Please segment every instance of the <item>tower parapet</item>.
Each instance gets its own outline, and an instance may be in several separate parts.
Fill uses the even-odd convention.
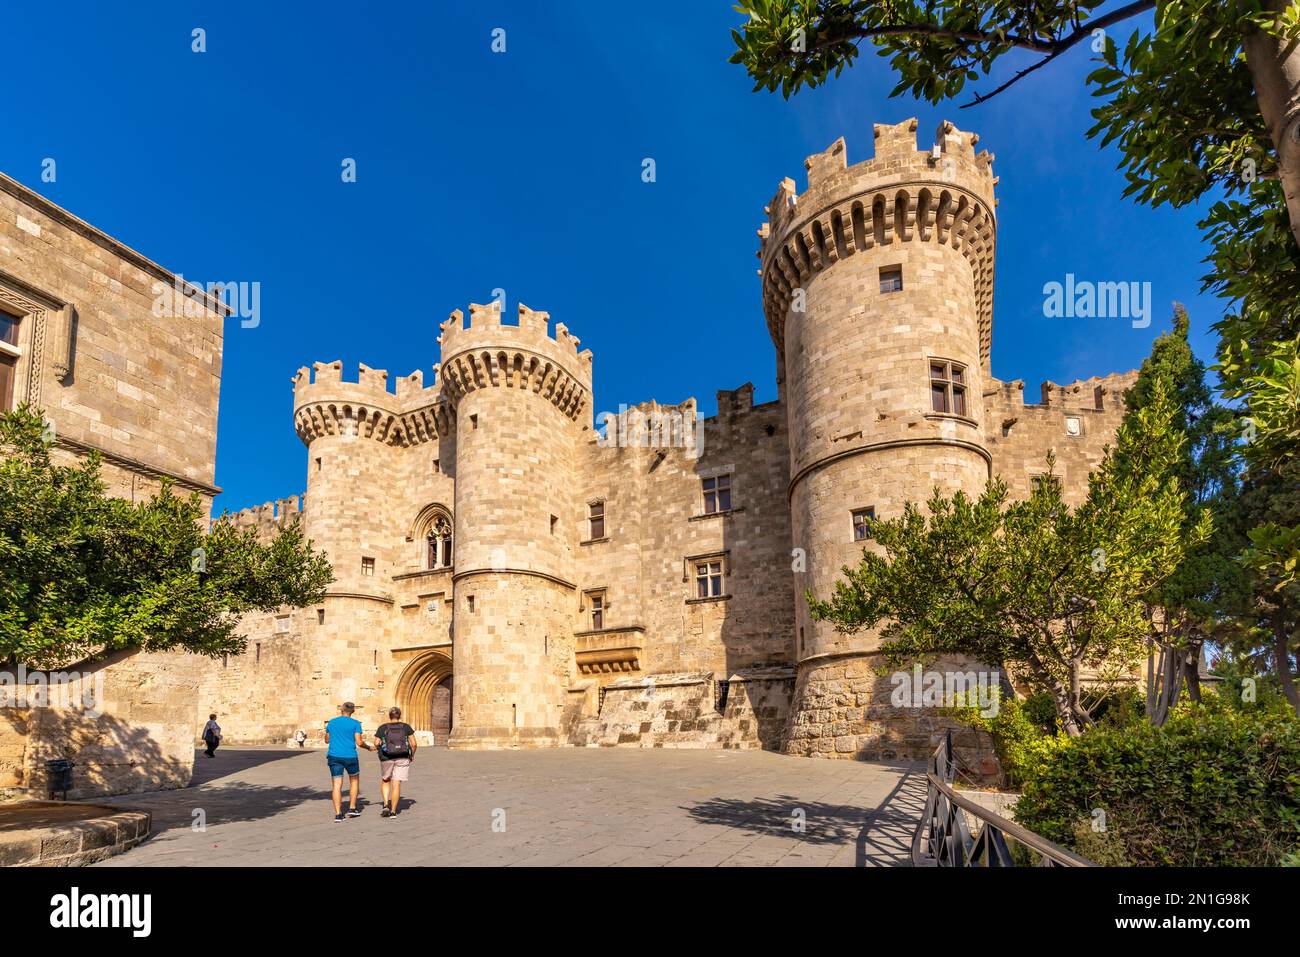
[[[312,368],[301,367],[293,378],[295,399],[294,421],[297,433],[306,445],[323,435],[344,435],[372,439],[388,445],[404,447],[435,440],[439,435],[451,431],[450,410],[439,385],[424,387],[422,371],[418,370],[397,380],[395,394],[388,389],[388,372],[360,364],[357,382],[343,381],[341,360],[328,363],[316,362]]]
[[[991,347],[995,220],[993,153],[975,151],[979,136],[959,130],[947,120],[939,127],[930,150],[916,150],[916,118],[898,124],[874,126],[875,157],[848,167],[843,137],[805,160],[809,188],[800,196],[792,179],[784,179],[766,210],[770,220],[758,230],[764,305],[770,334],[780,354],[783,349],[786,319],[797,289],[805,288],[813,275],[857,253],[874,248],[916,242],[949,246],[963,254],[972,274],[979,327],[980,359],[987,372]]]
[[[550,314],[518,304],[519,325],[503,325],[499,301],[486,305],[470,304],[470,324],[465,328],[463,312],[455,310],[441,326],[440,340],[442,357],[438,370],[444,394],[454,403],[473,390],[495,386],[528,389],[547,398],[569,418],[591,420],[592,351],[578,351],[579,342],[564,325],[557,322],[553,339],[548,333]]]

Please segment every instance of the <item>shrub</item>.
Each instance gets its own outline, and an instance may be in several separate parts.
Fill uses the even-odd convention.
[[[1238,711],[1214,705],[1180,707],[1161,729],[1142,722],[1119,726],[1100,725],[1078,738],[1057,740],[1048,759],[1023,764],[1024,794],[1016,808],[1017,821],[1047,838],[1085,854],[1105,844],[1109,861],[1117,861],[1116,834],[1122,847],[1122,859],[1136,865],[1277,865],[1300,847],[1300,720],[1272,710]],[[1082,830],[1081,822],[1094,820],[1096,810],[1103,812],[1107,842]]]
[[[1048,712],[1037,705],[1040,696],[1032,696],[1023,702],[1009,695],[999,702],[996,714],[986,717],[977,706],[961,706],[950,709],[950,713],[958,719],[990,734],[1005,778],[1006,786],[1013,789],[1018,788],[1034,768],[1046,760],[1065,738],[1063,734],[1045,730],[1040,721],[1049,721],[1048,727],[1054,727],[1056,720],[1055,708],[1048,695]]]

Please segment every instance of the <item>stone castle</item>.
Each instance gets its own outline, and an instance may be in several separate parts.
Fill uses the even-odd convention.
[[[250,654],[226,661],[211,702],[236,740],[282,741],[300,729],[314,735],[340,699],[356,699],[364,722],[377,724],[395,701],[418,730],[455,748],[581,745],[766,747],[803,755],[910,757],[929,753],[934,720],[892,708],[872,635],[846,638],[809,618],[804,592],[824,594],[869,541],[869,523],[939,489],[977,494],[995,473],[1023,496],[1052,448],[1070,498],[1079,499],[1121,417],[1126,375],[1044,387],[1040,404],[1024,404],[1021,383],[996,381],[990,371],[995,232],[993,156],[975,151],[977,137],[944,124],[932,149],[917,151],[916,121],[875,128],[875,158],[849,167],[842,139],[806,161],[807,191],[782,181],[759,234],[764,313],[777,356],[777,401],[754,405],[752,384],[718,394],[717,416],[700,419],[693,399],[675,407],[647,403],[620,416],[596,416],[592,401],[593,357],[561,323],[519,304],[517,324],[506,324],[499,303],[454,313],[442,325],[433,386],[416,371],[389,388],[388,373],[364,367],[348,382],[339,361],[300,369],[294,379],[294,425],[308,452],[305,504],[295,497],[238,513],[233,520],[268,529],[296,519],[333,561],[336,579],[322,606],[249,621]]]
[[[188,655],[145,653],[82,664],[104,686],[108,712],[93,718],[51,708],[0,712],[0,791],[37,787],[44,757],[75,757],[88,793],[186,784],[198,728],[216,710],[230,742],[284,743],[301,730],[314,742],[340,700],[354,699],[368,728],[397,703],[422,735],[453,747],[764,747],[792,754],[869,758],[924,756],[942,719],[894,707],[873,634],[845,638],[809,618],[804,592],[824,593],[870,542],[870,524],[939,489],[977,494],[995,473],[1023,496],[1052,449],[1069,499],[1079,500],[1122,416],[1122,394],[1133,373],[1042,387],[1041,402],[1025,405],[1022,382],[994,380],[990,365],[996,225],[992,155],[975,151],[977,137],[944,123],[930,148],[918,151],[915,121],[875,127],[874,158],[848,166],[843,140],[806,160],[807,190],[781,182],[758,236],[763,309],[777,358],[777,400],[755,406],[752,385],[717,393],[717,415],[698,417],[694,400],[599,417],[592,401],[593,357],[563,325],[523,306],[508,324],[498,303],[453,313],[440,332],[441,359],[429,386],[418,371],[389,384],[387,373],[362,366],[355,380],[337,361],[300,369],[294,378],[293,425],[307,448],[306,493],[229,517],[267,531],[296,520],[332,561],[336,578],[320,606],[247,618],[248,653],[214,662]],[[185,316],[157,316],[156,291],[185,281],[11,179],[0,175],[0,408],[32,401],[56,427],[61,457],[101,451],[110,490],[130,498],[151,494],[165,478],[212,501],[224,303],[196,288]]]

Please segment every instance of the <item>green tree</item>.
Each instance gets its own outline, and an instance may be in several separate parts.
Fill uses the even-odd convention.
[[[867,548],[858,567],[845,567],[829,601],[807,595],[814,619],[831,621],[842,634],[882,625],[883,649],[895,661],[956,652],[1016,670],[1035,690],[1051,693],[1063,729],[1073,737],[1093,723],[1082,682],[1088,672],[1131,669],[1139,660],[1148,632],[1142,598],[1176,571],[1188,551],[1202,545],[1212,531],[1208,512],[1186,523],[1188,497],[1175,475],[1187,437],[1177,427],[1178,408],[1164,379],[1155,381],[1148,404],[1126,417],[1101,468],[1090,476],[1087,499],[1073,510],[1063,501],[1060,481],[1052,472],[1036,477],[1029,499],[1009,503],[1005,483],[995,478],[976,501],[959,492],[947,499],[936,490],[924,509],[909,502],[900,518],[878,522],[872,527],[876,548]]]
[[[1200,225],[1211,247],[1205,287],[1228,301],[1229,310],[1218,324],[1218,368],[1224,395],[1241,402],[1265,449],[1280,447],[1295,455],[1300,394],[1300,3],[1290,0],[1137,0],[1106,10],[1103,0],[1051,0],[1039,3],[978,0],[742,0],[737,9],[750,19],[733,35],[737,48],[731,61],[744,65],[760,89],[780,90],[787,98],[804,86],[815,87],[853,63],[863,43],[875,47],[900,77],[892,95],[908,93],[935,103],[956,96],[1003,61],[1020,66],[1006,81],[973,98],[967,107],[995,96],[1078,46],[1088,45],[1097,64],[1087,79],[1098,101],[1089,135],[1119,148],[1128,194],[1149,205],[1212,202]],[[1252,531],[1248,558],[1263,575],[1293,582],[1300,563],[1300,525],[1271,524]],[[1152,13],[1152,27],[1138,26],[1120,43],[1113,38],[1137,16]]]
[[[305,539],[298,524],[287,525],[270,543],[261,543],[253,530],[218,521],[209,532],[200,496],[177,497],[166,483],[150,500],[135,504],[106,494],[96,453],[71,466],[52,463],[41,417],[26,406],[0,417],[0,662],[48,668],[119,649],[184,650],[210,656],[243,652],[246,640],[236,632],[241,614],[319,602],[333,576],[329,564]]]
[[[1198,522],[1203,509],[1210,513],[1215,531],[1201,544],[1188,549],[1176,570],[1143,596],[1148,628],[1146,709],[1151,722],[1162,725],[1185,686],[1193,699],[1199,699],[1199,664],[1204,643],[1235,627],[1234,610],[1239,607],[1249,589],[1249,574],[1236,560],[1245,543],[1228,517],[1236,506],[1238,465],[1235,454],[1237,427],[1234,411],[1216,403],[1206,379],[1206,367],[1193,353],[1188,341],[1189,319],[1181,304],[1175,306],[1173,329],[1157,338],[1125,400],[1129,414],[1151,405],[1162,383],[1169,389],[1174,408],[1173,427],[1187,436],[1172,464],[1171,473],[1187,496],[1183,522],[1185,532]]]

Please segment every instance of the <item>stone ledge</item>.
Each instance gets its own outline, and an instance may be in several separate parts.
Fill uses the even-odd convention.
[[[75,802],[29,801],[0,805],[0,866],[82,866],[122,853],[146,838],[152,829],[150,812]]]

